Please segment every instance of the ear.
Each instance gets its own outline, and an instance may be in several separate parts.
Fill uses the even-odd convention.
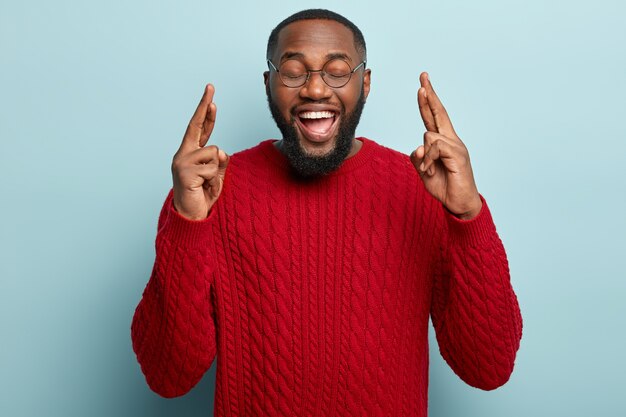
[[[363,90],[364,100],[365,98],[366,100],[370,90],[371,76],[371,69],[367,69],[364,71],[363,82]]]
[[[270,79],[270,75],[269,71],[265,71],[263,74],[264,82],[267,94],[269,94]]]

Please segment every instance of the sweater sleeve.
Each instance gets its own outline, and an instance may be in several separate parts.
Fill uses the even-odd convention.
[[[214,271],[212,233],[215,214],[212,210],[208,218],[200,221],[192,221],[183,217],[174,208],[171,190],[160,213],[156,241],[156,257],[152,273],[134,314],[131,329],[132,345],[149,387],[161,396],[170,398],[185,394],[196,384],[210,367],[216,355],[216,341],[212,284]]]
[[[431,314],[441,354],[455,373],[469,385],[485,390],[495,389],[507,382],[513,370],[516,355],[522,335],[522,320],[517,298],[511,285],[507,258],[503,245],[497,233],[487,204],[481,195],[483,205],[481,211],[474,219],[463,221],[452,215],[440,204],[443,233],[433,285]]]

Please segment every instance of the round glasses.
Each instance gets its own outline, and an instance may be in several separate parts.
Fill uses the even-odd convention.
[[[366,65],[366,61],[363,61],[352,70],[349,64],[345,61],[341,59],[331,59],[323,66],[321,70],[308,70],[302,62],[294,59],[285,60],[278,68],[268,59],[267,61],[269,68],[277,72],[283,84],[288,87],[293,88],[301,87],[307,82],[310,77],[311,73],[319,72],[323,80],[329,87],[336,88],[340,88],[346,85],[350,81],[351,75],[361,67]]]

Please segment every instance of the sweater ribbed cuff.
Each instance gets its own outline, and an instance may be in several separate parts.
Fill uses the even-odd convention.
[[[197,248],[207,246],[212,235],[212,228],[214,225],[216,217],[215,210],[211,210],[207,218],[200,220],[191,220],[178,213],[174,207],[172,199],[168,199],[167,215],[167,219],[160,233],[164,239],[181,246]]]
[[[495,226],[491,214],[484,197],[480,195],[482,203],[481,210],[477,216],[469,220],[462,220],[455,216],[447,210],[444,209],[448,223],[450,243],[458,243],[464,245],[479,246],[487,242],[491,241],[496,233]]]

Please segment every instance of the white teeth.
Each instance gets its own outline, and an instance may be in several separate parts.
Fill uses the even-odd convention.
[[[334,113],[329,111],[307,111],[299,114],[299,117],[305,119],[313,119],[330,118],[334,117]]]

